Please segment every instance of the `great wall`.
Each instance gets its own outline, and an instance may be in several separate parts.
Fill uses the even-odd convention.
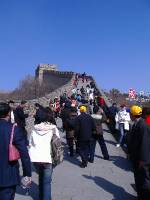
[[[71,94],[71,90],[74,88],[73,83],[75,79],[75,74],[77,74],[73,72],[61,71],[58,70],[56,65],[48,64],[39,64],[36,69],[35,72],[35,76],[36,78],[39,82],[41,84],[46,81],[46,82],[50,84],[55,83],[55,87],[58,89],[56,89],[52,92],[42,97],[34,99],[28,101],[30,106],[30,112],[32,112],[35,103],[38,103],[44,106],[45,107],[49,105],[50,99],[53,100],[54,100],[55,97],[59,97],[61,95],[65,92],[67,92],[68,95]],[[94,82],[96,87],[105,100],[107,106],[110,106],[110,103],[104,93],[97,84],[95,80],[92,76],[89,76],[90,80]],[[29,133],[31,129],[31,128],[33,125],[34,121],[32,117],[32,116],[27,119],[27,128]]]
[[[43,97],[35,99],[29,101],[31,104],[38,103],[42,104],[43,106],[47,106],[49,102],[50,98],[51,99],[53,100],[57,95],[57,97],[61,95],[66,91],[69,94],[73,88],[73,83],[75,78],[75,74],[77,73],[66,71],[60,71],[58,70],[56,65],[48,64],[39,64],[35,72],[35,75],[41,85],[43,81],[44,82],[48,82],[46,83],[57,85],[56,89],[52,92]],[[103,96],[105,100],[107,105],[111,105],[110,104],[107,98],[104,93],[97,84],[95,80],[92,76],[89,76],[91,80],[95,83],[96,86],[99,91],[99,93]]]

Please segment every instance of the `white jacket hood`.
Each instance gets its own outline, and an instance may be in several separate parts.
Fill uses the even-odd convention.
[[[52,124],[43,122],[34,126],[34,131],[38,134],[42,136],[45,136],[43,135],[48,134],[51,130],[55,130],[56,126]]]

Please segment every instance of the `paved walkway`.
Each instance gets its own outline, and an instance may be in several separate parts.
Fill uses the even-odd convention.
[[[130,164],[126,158],[125,154],[121,148],[115,148],[115,140],[112,135],[108,132],[107,128],[104,126],[105,131],[104,136],[106,141],[110,156],[110,161],[103,160],[100,148],[97,143],[95,161],[93,164],[89,163],[87,167],[83,169],[79,167],[80,157],[70,158],[67,153],[67,145],[65,151],[65,157],[64,162],[55,168],[53,173],[52,188],[52,194],[53,200],[136,200],[136,193],[131,185],[134,183],[133,175]],[[29,196],[25,196],[25,191],[19,187],[18,187],[16,196],[15,200],[23,200],[27,199],[34,200],[38,200],[38,190],[37,175],[35,171],[33,171],[33,182],[32,186],[30,190]],[[63,139],[65,143],[64,135],[62,133]],[[60,124],[60,122],[57,123]]]

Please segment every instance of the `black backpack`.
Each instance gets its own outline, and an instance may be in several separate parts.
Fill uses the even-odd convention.
[[[59,164],[63,161],[64,155],[64,148],[62,144],[61,139],[54,133],[51,140],[51,149],[52,163],[53,167],[57,166]]]

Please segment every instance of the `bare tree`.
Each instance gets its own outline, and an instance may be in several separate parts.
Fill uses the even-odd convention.
[[[112,101],[118,102],[118,99],[121,94],[121,93],[118,89],[112,88],[109,92],[110,94],[110,98],[111,96]]]

